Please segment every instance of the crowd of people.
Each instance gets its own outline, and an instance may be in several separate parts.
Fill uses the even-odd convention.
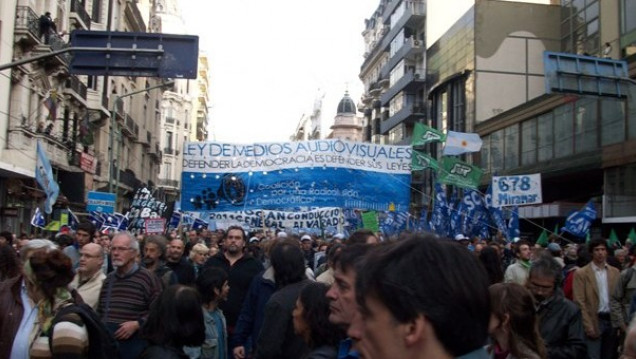
[[[128,232],[100,233],[89,222],[42,240],[0,231],[0,358],[93,358],[98,347],[104,355],[107,341],[100,339],[87,316],[67,309],[77,307],[88,308],[113,344],[119,358],[288,359],[499,358],[636,358],[636,324],[631,319],[636,309],[636,247],[627,241],[622,248],[611,248],[606,240],[595,238],[584,244],[575,244],[554,236],[545,247],[523,240],[517,241],[469,239],[461,234],[452,240],[425,233],[404,233],[391,241],[369,230],[361,229],[348,236],[338,234],[323,239],[311,234],[258,231],[248,233],[236,225],[223,230],[174,230],[164,235],[134,235]]]

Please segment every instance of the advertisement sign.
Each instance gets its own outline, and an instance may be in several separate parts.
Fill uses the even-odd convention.
[[[542,203],[541,174],[529,174],[527,175],[503,176],[493,176],[492,181],[492,207],[516,206],[532,204],[538,204]]]
[[[182,210],[195,212],[293,208],[301,206],[314,207],[356,208],[374,210],[387,210],[392,207],[397,211],[407,211],[409,207],[412,150],[410,146],[393,146],[335,140],[310,141],[273,143],[262,143],[243,145],[209,142],[191,142],[184,145],[181,204]]]

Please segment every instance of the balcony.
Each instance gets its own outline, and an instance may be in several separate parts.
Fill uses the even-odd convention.
[[[139,134],[139,128],[132,117],[126,113],[125,118],[124,124],[122,127],[122,131],[125,135],[134,139],[138,138]]]
[[[386,91],[380,98],[382,105],[387,105],[392,98],[396,96],[399,92],[404,91],[408,92],[417,90],[425,86],[425,70],[419,70],[411,69]]]
[[[391,129],[401,123],[411,123],[415,122],[420,119],[426,117],[425,109],[424,105],[419,104],[414,105],[406,106],[396,113],[386,119],[382,121],[381,128],[381,133],[387,133]]]
[[[81,103],[86,105],[87,97],[87,86],[82,83],[77,76],[70,76],[66,81],[64,93],[69,94]]]
[[[78,0],[71,0],[71,7],[70,18],[73,23],[74,20],[76,29],[90,30],[91,24],[91,18],[84,7],[84,5]]]
[[[159,186],[163,187],[167,187],[180,188],[180,182],[179,180],[165,179],[159,179],[158,182]]]
[[[24,47],[29,47],[40,43],[38,15],[28,6],[16,6],[15,33],[15,42],[20,44]]]
[[[424,45],[424,41],[415,39],[412,37],[405,41],[403,45],[389,60],[381,69],[380,74],[383,78],[388,78],[390,72],[401,60],[406,59],[415,61],[418,57],[422,57],[426,50]]]
[[[166,124],[174,124],[176,121],[176,119],[172,117],[167,117],[165,118]]]

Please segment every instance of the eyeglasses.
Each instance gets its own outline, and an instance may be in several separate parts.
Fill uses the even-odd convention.
[[[125,251],[133,249],[130,247],[111,247],[111,251]]]
[[[82,257],[89,258],[99,258],[102,256],[98,255],[91,255],[83,253],[81,253],[80,256],[80,258],[84,258]]]
[[[536,291],[541,292],[548,292],[554,289],[554,285],[548,286],[540,285],[533,282],[529,280],[527,283],[528,283],[528,286]]]

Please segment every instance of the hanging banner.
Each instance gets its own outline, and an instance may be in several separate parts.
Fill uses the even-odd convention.
[[[128,215],[129,221],[128,229],[134,232],[144,231],[146,228],[146,220],[162,217],[164,212],[167,208],[166,204],[155,199],[147,188],[143,187],[137,189],[133,198]]]
[[[238,225],[243,227],[256,228],[275,228],[279,229],[288,228],[318,229],[332,226],[337,227],[345,224],[343,213],[340,208],[322,208],[316,210],[297,212],[266,210],[252,210],[232,212],[217,212],[209,213],[208,220],[216,222],[216,228],[225,229],[232,225]]]
[[[492,205],[495,207],[514,206],[532,204],[538,204],[542,203],[541,173],[537,174],[520,175],[508,176],[492,176]]]
[[[301,206],[320,207],[356,208],[374,210],[387,210],[392,206],[399,211],[409,210],[411,161],[412,150],[410,146],[394,146],[336,140],[317,140],[311,141],[272,143],[260,143],[243,145],[209,142],[190,142],[185,144],[183,153],[182,196],[182,210],[198,212],[211,211],[230,211],[254,209],[284,209]]]

